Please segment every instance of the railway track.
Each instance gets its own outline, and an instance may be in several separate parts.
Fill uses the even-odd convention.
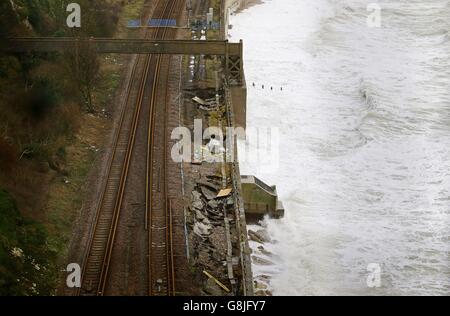
[[[148,225],[149,248],[148,253],[149,295],[175,295],[176,291],[175,280],[175,270],[173,254],[173,239],[172,206],[168,191],[167,153],[168,135],[167,127],[169,99],[169,71],[171,63],[170,57],[159,55],[157,68],[158,78],[154,83],[155,89],[162,93],[157,93],[152,96],[151,115],[152,121],[149,126],[148,135],[147,183],[146,214]],[[175,13],[184,6],[184,1],[173,1],[172,13]],[[173,30],[164,29],[164,36],[171,37],[175,34]],[[154,140],[159,137],[159,142]],[[158,120],[155,118],[163,118]]]
[[[148,167],[148,176],[149,182],[148,191],[149,203],[147,209],[147,215],[149,226],[149,264],[148,262],[150,280],[149,295],[173,295],[175,291],[175,279],[171,246],[171,214],[172,212],[169,200],[167,184],[167,149],[163,147],[156,151],[154,146],[149,151]],[[168,100],[168,88],[165,93],[154,99],[152,128],[149,131],[149,139],[155,144],[155,134],[157,130],[163,133],[162,138],[165,144],[167,144],[167,115],[161,122],[156,122],[157,113],[162,111],[166,112]],[[168,73],[166,73],[157,84],[168,86]],[[160,61],[164,68],[170,68],[170,62],[161,58]],[[163,108],[157,108],[157,105],[163,105]]]
[[[129,176],[130,164],[133,155],[137,132],[139,128],[139,118],[143,115],[147,115],[148,123],[146,189],[146,216],[144,224],[149,233],[149,269],[148,282],[149,294],[171,295],[175,293],[175,281],[173,260],[168,260],[171,256],[171,226],[171,207],[168,201],[166,187],[161,193],[165,195],[164,210],[160,213],[160,206],[153,206],[154,198],[153,181],[155,128],[157,109],[161,103],[165,112],[168,100],[168,89],[163,87],[168,83],[170,62],[170,57],[158,55],[139,55],[134,63],[130,80],[127,90],[126,103],[120,115],[118,130],[114,141],[112,154],[109,162],[104,189],[100,198],[91,232],[82,270],[82,287],[77,291],[77,295],[105,295],[109,278],[110,269],[121,212],[123,211],[124,194]],[[182,7],[183,0],[173,0],[169,1],[159,0],[152,18],[164,19],[177,16]],[[158,28],[150,34],[148,30],[145,38],[164,39],[175,35],[175,31],[167,28]],[[146,88],[151,83],[151,103],[147,114],[145,110]],[[160,168],[165,175],[166,167],[167,152],[163,144],[164,162]],[[166,264],[157,265],[163,252]],[[164,144],[167,144],[167,132],[164,126]],[[161,240],[159,230],[164,230],[165,238]],[[165,218],[164,225],[157,219],[161,216]],[[167,119],[165,113],[158,113],[164,116],[164,123]],[[166,175],[162,179],[167,187]],[[156,286],[161,286],[162,290],[158,292]],[[162,98],[160,91],[164,91]]]

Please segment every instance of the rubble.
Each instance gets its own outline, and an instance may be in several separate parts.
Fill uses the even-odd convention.
[[[270,281],[270,277],[265,275],[259,275],[254,281],[255,296],[271,296],[273,295],[269,288],[268,282]]]
[[[204,206],[203,201],[202,202],[200,198],[199,200],[197,200],[192,203],[192,207],[197,210],[202,210]]]
[[[268,285],[264,283],[260,282],[256,280],[255,282],[254,280],[255,285],[255,289],[260,290],[266,290],[268,289]]]
[[[217,193],[209,188],[205,186],[201,186],[201,191],[204,197],[208,200],[212,200],[216,197]]]
[[[273,296],[272,292],[269,290],[255,290],[255,296]]]
[[[197,183],[200,187],[206,187],[213,191],[217,191],[216,192],[220,190],[220,185],[215,183],[212,182],[214,181],[204,180],[198,180]]]
[[[223,296],[223,291],[220,287],[220,286],[216,284],[216,283],[213,279],[209,278],[206,282],[203,290],[204,290],[205,293],[212,296]]]
[[[213,295],[223,295],[231,290],[226,291],[217,284],[217,282],[225,282],[228,278],[227,259],[228,247],[225,223],[224,212],[228,207],[231,215],[228,215],[229,223],[233,222],[234,218],[232,210],[234,206],[234,198],[231,196],[219,198],[217,196],[222,184],[222,177],[211,175],[207,176],[201,176],[196,182],[191,192],[190,215],[187,221],[189,223],[192,254],[194,258],[195,266],[201,269],[205,269],[215,276],[204,281],[203,290],[206,294]],[[237,243],[238,239],[232,231],[229,236],[233,243]]]
[[[248,235],[250,240],[257,242],[261,244],[271,242],[271,239],[267,232],[264,230],[260,230],[256,231],[256,232],[252,230],[248,230]]]
[[[252,257],[251,255],[252,260],[254,264],[266,266],[275,264],[272,261],[258,257],[253,255]]]
[[[272,241],[270,236],[266,230],[262,229],[258,230],[257,229],[256,233],[259,237],[262,240],[266,243],[268,243]]]
[[[271,276],[263,274],[260,275],[259,276],[258,274],[257,279],[261,280],[266,283],[268,283],[272,278]]]
[[[230,195],[232,191],[232,190],[233,189],[230,188],[221,190],[220,191],[217,196],[219,198],[226,197]]]
[[[197,210],[195,210],[196,219],[198,219],[200,221],[205,220],[203,219],[207,219],[206,218],[201,211]]]
[[[248,235],[250,240],[253,241],[258,242],[256,243],[264,244],[264,241],[261,239],[257,233],[251,230],[248,230]]]
[[[208,247],[203,249],[198,249],[197,261],[198,265],[203,266],[209,268],[211,267],[211,259]]]
[[[233,171],[226,163],[226,150],[223,146],[223,137],[225,130],[231,123],[227,115],[226,93],[222,76],[222,66],[220,60],[216,59],[199,58],[199,61],[191,56],[186,59],[192,67],[186,70],[186,80],[189,84],[184,89],[183,99],[186,111],[183,116],[184,121],[191,122],[196,119],[202,119],[202,126],[217,127],[222,130],[222,135],[215,130],[205,132],[203,136],[201,146],[193,149],[194,161],[187,166],[186,171],[187,195],[192,194],[187,216],[190,262],[193,269],[197,275],[203,270],[203,275],[197,279],[201,281],[202,293],[209,295],[235,295],[242,294],[245,290],[242,285],[243,274],[248,272],[241,267],[241,233],[234,195],[232,184]],[[215,80],[211,80],[206,75],[206,71],[217,74]],[[201,70],[203,60],[208,63],[207,69]],[[201,38],[200,34],[195,34],[197,38]],[[245,288],[252,288],[251,283]],[[189,129],[196,128],[190,124]]]
[[[204,238],[210,234],[210,230],[212,229],[212,225],[208,225],[202,222],[196,222],[193,229],[194,233],[198,236]]]
[[[201,194],[197,191],[192,191],[192,194],[193,200],[197,200],[201,199]]]
[[[219,202],[216,200],[210,200],[207,204],[210,208],[215,209],[217,209],[219,205]]]
[[[260,252],[262,254],[268,256],[272,256],[272,253],[264,248],[263,246],[258,246],[257,248]]]
[[[225,234],[225,228],[218,226],[220,227],[216,227],[212,233],[209,238],[211,243],[218,253],[225,254],[227,251],[227,245],[225,240],[223,237]]]
[[[204,206],[204,202],[202,200],[200,192],[194,191],[192,193],[192,203],[191,205],[194,210],[203,210]]]

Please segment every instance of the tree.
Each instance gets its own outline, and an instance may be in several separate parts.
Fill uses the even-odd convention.
[[[95,110],[92,97],[95,84],[98,79],[99,75],[100,66],[97,54],[94,47],[88,43],[79,43],[72,53],[67,53],[66,59],[68,63],[69,69],[78,86],[79,91],[84,99],[87,112],[93,112]]]

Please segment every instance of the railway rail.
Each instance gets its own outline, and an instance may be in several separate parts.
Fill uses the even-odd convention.
[[[77,295],[104,295],[108,284],[111,262],[115,249],[115,242],[124,200],[124,193],[127,186],[131,159],[133,155],[138,129],[143,128],[139,123],[139,119],[142,115],[146,115],[148,132],[147,147],[146,198],[146,213],[144,226],[148,231],[148,295],[175,295],[175,271],[172,248],[173,244],[172,217],[172,205],[167,193],[167,153],[165,144],[167,144],[167,117],[165,113],[169,101],[168,88],[170,61],[170,57],[158,55],[139,55],[134,63],[130,81],[127,88],[126,102],[120,115],[118,130],[114,140],[112,153],[108,166],[105,185],[98,204],[82,269],[82,287],[77,291]],[[152,17],[159,18],[169,18],[178,15],[183,6],[183,0],[159,0]],[[169,38],[175,35],[176,30],[165,28],[161,28],[154,30],[147,30],[146,37],[157,39]],[[155,152],[155,136],[156,126],[162,122],[163,136],[162,150]],[[162,171],[160,178],[165,182],[162,190],[155,189],[154,180],[155,175],[154,171],[155,167]],[[149,106],[145,104],[147,87],[151,86],[151,101]],[[164,115],[164,120],[157,120],[156,115]],[[162,199],[163,203],[157,204],[156,199]],[[148,106],[148,114],[144,109]]]
[[[147,183],[146,216],[148,224],[149,247],[148,254],[149,295],[175,295],[176,291],[175,280],[175,267],[173,255],[172,207],[168,191],[168,185],[167,150],[168,138],[167,134],[168,118],[167,114],[170,100],[169,91],[169,71],[171,64],[171,57],[159,55],[157,69],[158,79],[154,81],[156,91],[160,92],[152,95],[151,117],[153,122],[149,125],[148,136]],[[173,1],[172,13],[184,7],[183,1]],[[173,29],[163,29],[164,36],[174,37],[175,33]],[[159,139],[158,143],[155,138]],[[158,120],[155,118],[163,118]]]

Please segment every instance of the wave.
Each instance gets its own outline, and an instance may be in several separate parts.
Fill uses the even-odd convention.
[[[255,275],[269,276],[274,295],[353,294],[404,295],[409,294],[450,294],[450,268],[448,240],[450,233],[450,208],[448,204],[450,177],[450,142],[448,74],[449,36],[446,25],[450,7],[428,6],[425,2],[397,1],[393,9],[386,1],[382,28],[366,28],[366,1],[316,0],[274,0],[253,9],[259,14],[250,15],[248,11],[236,16],[233,31],[234,39],[244,38],[248,46],[246,72],[250,82],[263,82],[269,77],[275,82],[288,82],[292,88],[274,98],[250,88],[247,115],[255,125],[276,121],[285,137],[281,150],[279,171],[270,175],[270,184],[276,184],[286,210],[286,219],[266,221],[267,229],[276,242],[264,246],[272,255],[273,266],[254,266]],[[381,288],[374,289],[366,287],[367,267],[371,263],[379,263],[383,270]],[[283,56],[283,62],[292,58],[292,69],[268,66],[264,56],[273,56],[273,45],[277,45],[277,56]],[[264,259],[261,249],[254,252]]]

